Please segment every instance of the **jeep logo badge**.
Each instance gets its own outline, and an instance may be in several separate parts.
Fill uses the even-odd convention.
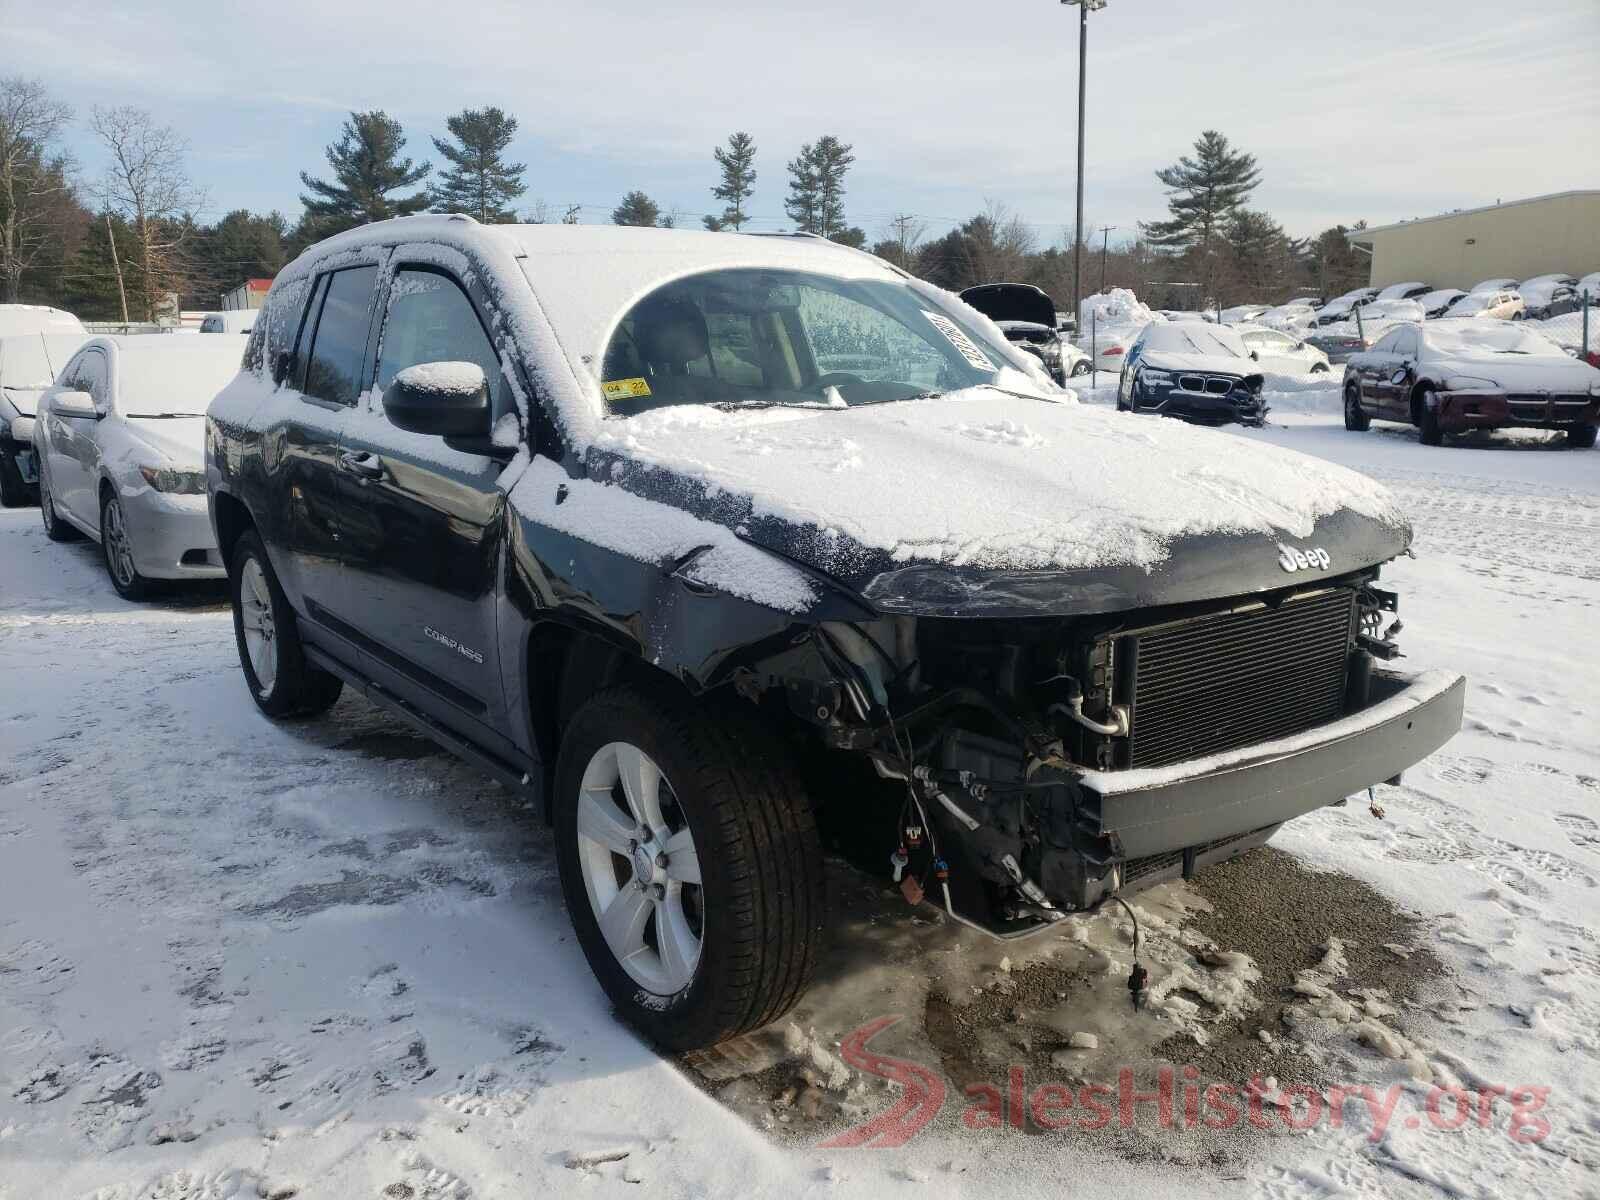
[[[1284,571],[1291,572],[1308,569],[1328,569],[1331,564],[1331,557],[1325,549],[1313,548],[1303,551],[1280,544],[1281,553],[1278,561]]]

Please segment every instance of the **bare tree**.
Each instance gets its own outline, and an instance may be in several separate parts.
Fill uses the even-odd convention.
[[[0,77],[0,282],[6,302],[18,300],[23,275],[50,243],[70,189],[71,162],[65,155],[52,151],[52,144],[71,115],[71,107],[50,97],[41,81],[15,76]]]
[[[204,202],[204,194],[188,179],[185,164],[188,145],[171,127],[158,125],[149,111],[132,106],[96,107],[92,111],[91,128],[105,145],[112,159],[104,180],[107,207],[120,213],[132,226],[135,237],[135,260],[139,268],[140,296],[144,319],[155,320],[162,295],[181,291],[181,269],[177,253],[193,223],[180,219]]]

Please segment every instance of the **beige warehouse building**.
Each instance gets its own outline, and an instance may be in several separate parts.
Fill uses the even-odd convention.
[[[1350,232],[1350,242],[1371,252],[1371,287],[1416,280],[1438,287],[1469,289],[1484,278],[1509,277],[1520,280],[1547,273],[1565,272],[1579,276],[1600,269],[1600,190],[1575,190]]]

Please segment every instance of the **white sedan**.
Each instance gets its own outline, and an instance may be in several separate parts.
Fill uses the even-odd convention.
[[[40,503],[47,535],[57,542],[86,536],[100,543],[112,584],[125,599],[144,599],[155,580],[212,579],[226,575],[207,513],[203,469],[205,411],[211,399],[238,373],[242,344],[236,339],[148,336],[91,338],[66,363],[55,382],[40,398],[32,433],[39,469]]]
[[[1330,368],[1330,361],[1327,354],[1297,337],[1279,330],[1261,327],[1241,326],[1236,328],[1252,360],[1256,361],[1264,372],[1287,375],[1327,372]]]

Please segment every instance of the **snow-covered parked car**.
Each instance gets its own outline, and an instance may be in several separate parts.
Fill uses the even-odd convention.
[[[1522,316],[1525,307],[1523,298],[1515,290],[1493,290],[1489,291],[1474,291],[1456,301],[1440,319],[1475,318],[1513,320]]]
[[[1320,327],[1348,321],[1352,318],[1356,309],[1377,299],[1379,288],[1364,287],[1353,290],[1333,299],[1315,312],[1313,324]]]
[[[1384,286],[1374,299],[1381,301],[1418,299],[1434,291],[1429,284],[1419,281],[1407,281]]]
[[[1507,277],[1497,277],[1479,281],[1469,290],[1469,294],[1478,294],[1488,292],[1515,290],[1518,285],[1518,279]]]
[[[199,325],[199,333],[247,334],[251,332],[258,310],[242,309],[244,310],[225,310],[206,314]]]
[[[52,384],[58,371],[88,336],[83,333],[39,333],[0,336],[0,505],[14,507],[37,502],[38,476],[32,436],[39,395]]]
[[[1240,326],[1236,330],[1249,356],[1264,372],[1283,375],[1310,374],[1328,372],[1331,364],[1326,353],[1297,336],[1276,329],[1253,326]]]
[[[1307,344],[1325,354],[1331,363],[1341,364],[1351,356],[1370,347],[1397,323],[1419,322],[1425,319],[1425,311],[1418,300],[1374,300],[1351,310],[1350,319],[1315,329],[1306,335]]]
[[[959,293],[962,300],[991,319],[1010,342],[1022,350],[1038,357],[1049,374],[1063,385],[1069,377],[1087,375],[1093,368],[1088,354],[1074,346],[1062,332],[1054,302],[1047,293],[1034,285],[1015,283],[995,283],[974,286]]]
[[[1259,845],[1284,821],[1399,774],[1458,729],[1465,683],[1452,673],[1390,674],[1395,594],[1377,585],[1382,565],[1407,551],[1411,530],[1385,490],[1362,475],[1271,447],[1077,404],[965,303],[870,256],[815,238],[582,226],[487,226],[459,216],[372,223],[312,247],[277,275],[237,377],[209,408],[206,476],[218,543],[228,562],[243,679],[260,710],[276,718],[322,711],[352,685],[548,811],[567,904],[584,953],[618,1012],[665,1046],[699,1047],[777,1019],[807,987],[826,924],[819,823],[853,844],[881,843],[874,867],[917,903],[998,937],[1022,936]]]
[[[1269,309],[1269,305],[1245,304],[1222,309],[1218,323],[1231,326],[1241,325],[1254,322]]]
[[[1117,407],[1119,411],[1157,414],[1205,424],[1239,423],[1260,426],[1267,411],[1261,399],[1263,376],[1236,329],[1199,322],[1163,322],[1147,325],[1130,347],[1119,377]]]
[[[1260,326],[1293,333],[1302,333],[1310,328],[1314,320],[1316,308],[1311,305],[1290,303],[1273,307],[1260,314],[1253,323]]]
[[[1555,273],[1538,276],[1522,281],[1515,289],[1523,299],[1524,305],[1520,318],[1541,320],[1564,313],[1577,311],[1580,305],[1577,295],[1578,277],[1568,274]]]
[[[1445,315],[1452,306],[1469,293],[1457,288],[1445,288],[1429,292],[1415,298],[1422,307],[1426,318],[1435,318]]]
[[[1439,445],[1445,433],[1515,427],[1561,429],[1573,447],[1593,447],[1600,415],[1600,370],[1570,357],[1547,339],[1511,323],[1435,321],[1420,325],[1404,325],[1391,330],[1369,350],[1348,360],[1343,383],[1346,429],[1366,430],[1374,418],[1415,424],[1425,445]]]
[[[117,591],[127,599],[145,598],[157,580],[200,580],[221,578],[224,572],[208,520],[202,465],[205,409],[213,397],[239,371],[240,344],[216,339],[135,336],[91,338],[65,363],[54,385],[41,394],[32,433],[39,466],[40,504],[46,533],[54,541],[71,541],[85,535],[100,543],[106,568]]]

